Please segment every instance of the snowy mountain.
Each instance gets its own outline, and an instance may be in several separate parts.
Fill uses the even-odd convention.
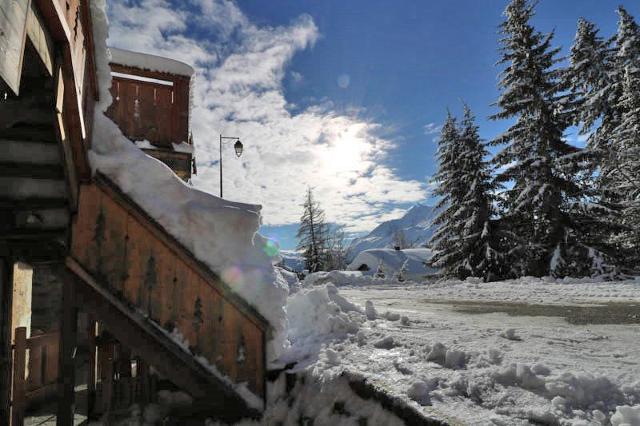
[[[304,269],[304,259],[301,253],[297,251],[293,250],[281,250],[279,254],[282,259],[283,266],[292,271],[298,272],[302,272]]]
[[[406,262],[405,278],[413,280],[421,280],[429,273],[434,273],[433,269],[427,267],[425,263],[431,256],[431,250],[424,248],[417,248],[398,250],[387,248],[377,248],[363,251],[359,253],[347,268],[350,271],[361,271],[364,275],[371,276],[375,274],[380,263],[382,263],[386,277],[391,278],[401,269]]]
[[[384,222],[378,226],[366,236],[354,239],[349,246],[347,252],[347,257],[350,262],[362,251],[374,248],[392,248],[394,245],[394,237],[400,230],[404,235],[404,239],[414,247],[422,247],[429,239],[433,233],[433,229],[431,223],[435,215],[435,208],[427,205],[417,204],[408,210],[404,216],[400,218]]]

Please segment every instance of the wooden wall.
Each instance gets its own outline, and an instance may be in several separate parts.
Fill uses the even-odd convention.
[[[113,76],[111,91],[113,102],[107,113],[119,126],[124,134],[132,140],[147,140],[153,144],[160,147],[172,148],[172,143],[189,142],[189,112],[190,78],[183,76],[159,72],[150,71],[116,64],[111,64],[112,71],[124,74],[132,75],[170,82],[172,86],[152,82],[142,81]]]
[[[268,324],[249,307],[231,293],[217,277],[194,259],[192,255],[114,188],[100,178],[95,184],[82,186],[81,190],[78,215],[73,227],[72,257],[114,294],[148,315],[150,319],[169,331],[176,329],[183,335],[193,353],[204,356],[208,362],[235,382],[248,382],[248,388],[258,395],[264,396],[265,364],[265,335]]]

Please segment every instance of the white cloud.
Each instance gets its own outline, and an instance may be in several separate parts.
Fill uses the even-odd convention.
[[[300,84],[303,80],[304,79],[302,74],[298,72],[294,71],[291,71],[290,74],[292,81],[296,84]]]
[[[442,126],[438,124],[432,122],[427,124],[424,127],[424,131],[425,135],[435,135],[441,132]]]
[[[265,225],[296,224],[302,211],[300,205],[307,186],[312,186],[330,221],[346,224],[349,232],[368,231],[400,204],[425,200],[425,184],[414,180],[403,180],[384,163],[388,152],[395,147],[392,141],[379,136],[381,125],[361,118],[356,110],[352,113],[337,113],[327,101],[294,114],[290,113],[283,91],[283,80],[292,57],[300,50],[311,48],[319,36],[319,31],[311,17],[303,15],[285,27],[259,27],[250,22],[234,2],[219,0],[187,0],[177,5],[164,0],[140,0],[136,2],[117,2],[110,4],[111,34],[109,41],[113,46],[172,57],[193,64],[197,71],[192,122],[199,173],[194,179],[195,186],[214,194],[218,193],[218,134],[241,136],[245,147],[244,155],[236,159],[230,146],[225,150],[224,173],[225,196],[236,200],[262,204]]]

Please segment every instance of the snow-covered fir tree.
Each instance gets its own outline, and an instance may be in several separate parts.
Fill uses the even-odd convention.
[[[384,279],[386,276],[386,274],[383,262],[384,261],[380,260],[376,271],[374,275],[375,278]]]
[[[437,192],[448,203],[436,220],[440,227],[431,240],[431,248],[435,251],[429,265],[440,270],[445,277],[464,279],[469,276],[480,277],[486,280],[498,279],[505,275],[505,256],[500,247],[500,233],[496,221],[492,220],[495,184],[492,180],[490,167],[485,160],[487,152],[480,138],[473,114],[466,104],[461,129],[451,133],[454,141],[449,150],[456,155],[454,162],[441,162],[438,176],[442,177]],[[455,189],[456,193],[448,192],[447,188]],[[443,133],[442,142],[449,138]],[[445,126],[452,125],[450,119]]]
[[[345,243],[345,234],[343,226],[333,226],[329,233],[327,249],[327,263],[325,269],[329,271],[334,270],[345,270],[347,267],[347,257]]]
[[[603,40],[594,24],[583,20],[579,21],[575,41],[571,50],[571,62],[565,74],[565,87],[569,89],[573,99],[573,123],[579,127],[582,134],[588,135],[587,153],[591,164],[592,175],[585,174],[582,187],[589,201],[581,206],[582,213],[586,212],[592,219],[583,222],[583,228],[592,227],[586,231],[591,241],[591,246],[600,245],[601,250],[609,253],[609,259],[617,252],[617,264],[626,263],[628,268],[638,262],[636,199],[631,189],[634,185],[632,177],[637,175],[632,166],[638,153],[633,151],[628,137],[633,134],[633,111],[634,94],[633,83],[634,75],[626,72],[638,68],[640,57],[640,30],[634,19],[624,8],[620,7],[617,33],[612,40]]]
[[[625,229],[617,235],[616,241],[619,245],[618,247],[624,255],[627,261],[627,266],[637,270],[637,262],[640,258],[640,67],[640,56],[634,63],[626,66],[622,97],[620,101],[620,108],[622,112],[620,123],[613,135],[615,151],[610,155],[615,159],[608,172],[616,186],[610,189],[616,192],[622,209],[621,221]]]
[[[584,225],[596,220],[590,211],[578,208],[584,197],[584,190],[578,183],[579,174],[583,173],[582,154],[577,148],[568,144],[563,137],[564,131],[570,124],[570,115],[565,112],[569,97],[563,93],[560,77],[565,73],[556,66],[559,49],[552,46],[553,33],[543,34],[535,30],[530,22],[534,14],[533,4],[526,0],[512,0],[505,10],[506,19],[501,26],[502,62],[505,66],[499,85],[502,93],[497,103],[501,110],[493,119],[515,119],[515,123],[492,143],[505,146],[495,157],[495,164],[503,169],[497,175],[497,183],[510,184],[502,201],[504,223],[508,225],[513,237],[512,262],[516,275],[586,275],[590,273],[593,261],[591,252],[598,249],[590,245],[589,227]]]
[[[310,272],[317,272],[322,270],[326,267],[329,230],[328,226],[325,222],[325,216],[324,211],[320,208],[319,203],[315,201],[313,194],[312,189],[308,188],[303,208],[304,210],[299,228],[297,233],[298,243],[297,250],[302,252],[305,262],[305,268]]]
[[[407,277],[408,267],[408,259],[403,262],[403,263],[400,268],[395,275],[395,277],[396,281],[401,282],[402,282],[406,281]]]
[[[588,135],[588,146],[592,152],[594,161],[598,162],[603,148],[607,148],[611,131],[615,127],[614,108],[616,101],[616,93],[612,73],[614,62],[614,53],[611,40],[606,40],[599,35],[599,30],[593,23],[581,18],[578,22],[578,26],[574,42],[571,48],[570,63],[565,72],[564,79],[565,87],[570,91],[573,101],[568,106],[573,117],[573,124],[579,126],[582,135]]]
[[[461,229],[456,224],[454,215],[466,192],[461,177],[457,162],[460,150],[460,138],[456,119],[448,112],[439,137],[437,153],[438,169],[432,179],[432,183],[436,185],[432,195],[439,197],[436,207],[439,213],[432,222],[436,229],[428,244],[434,255],[427,262],[429,266],[439,269],[442,276],[447,277],[457,277],[461,274],[459,260],[456,255],[460,251],[461,239]]]

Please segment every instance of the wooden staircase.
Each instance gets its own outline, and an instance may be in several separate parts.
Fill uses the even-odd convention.
[[[246,394],[254,402],[264,402],[266,391],[266,344],[270,331],[269,323],[248,304],[233,293],[224,282],[105,176],[84,176],[80,184],[76,178],[79,168],[74,161],[65,132],[61,100],[65,89],[57,79],[40,66],[39,59],[27,48],[20,94],[0,101],[0,257],[32,263],[45,262],[63,264],[64,298],[62,341],[60,353],[59,397],[65,407],[64,419],[73,418],[74,368],[78,309],[87,312],[123,345],[132,350],[164,378],[195,398],[188,415],[202,419],[209,417],[227,421],[261,415],[256,405],[247,403]],[[75,143],[75,156],[85,146]],[[245,391],[239,393],[238,384],[243,384]],[[179,334],[184,341],[173,338]]]
[[[0,250],[8,251],[11,246],[12,255],[32,260],[49,259],[57,253],[58,258],[63,258],[68,236],[70,218],[68,189],[63,154],[58,141],[54,95],[54,80],[39,64],[31,50],[27,49],[21,95],[17,97],[10,96],[0,103],[0,221]]]

